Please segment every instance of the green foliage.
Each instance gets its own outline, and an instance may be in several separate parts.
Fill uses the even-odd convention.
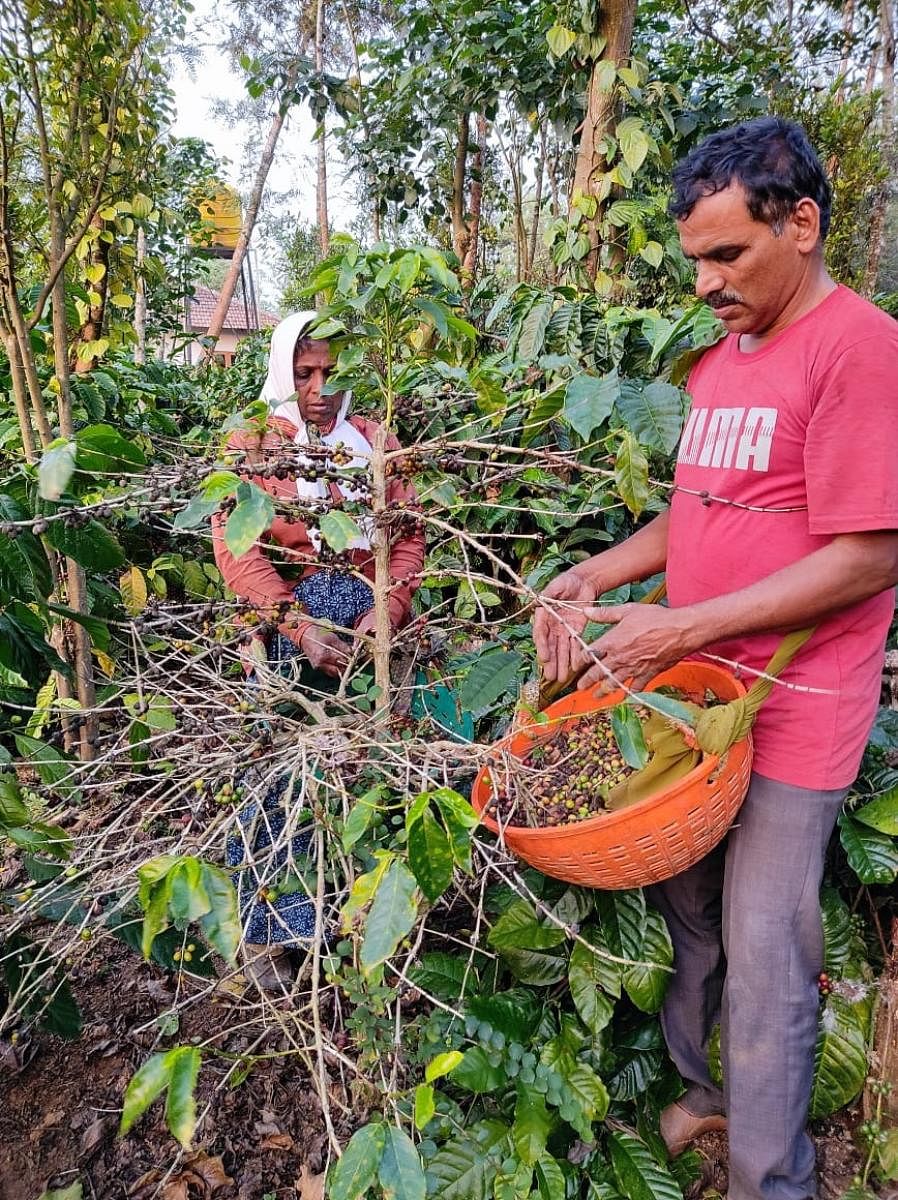
[[[141,948],[145,958],[149,957],[156,937],[174,923],[179,930],[185,930],[192,922],[198,924],[210,946],[231,963],[235,958],[241,936],[241,931],[236,892],[227,874],[219,868],[192,856],[162,855],[138,867],[139,890],[138,898],[144,914]],[[189,962],[190,950],[184,955]]]
[[[165,1116],[168,1129],[186,1150],[190,1145],[197,1125],[195,1087],[201,1063],[201,1051],[194,1046],[178,1046],[167,1051],[154,1054],[143,1064],[131,1079],[126,1090],[119,1132],[125,1135],[161,1094],[166,1093]]]

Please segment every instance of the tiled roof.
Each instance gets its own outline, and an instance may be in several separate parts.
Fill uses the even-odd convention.
[[[199,332],[207,331],[219,297],[217,293],[202,284],[195,287],[195,294],[190,303],[190,328]],[[254,325],[248,317],[242,294],[237,294],[231,301],[223,327],[224,330],[237,331],[249,331]],[[276,326],[280,320],[279,316],[260,309],[258,313],[259,327],[266,328]]]

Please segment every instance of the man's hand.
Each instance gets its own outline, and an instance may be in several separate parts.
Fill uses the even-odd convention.
[[[303,634],[300,640],[300,646],[312,666],[330,676],[339,678],[348,661],[349,656],[346,645],[336,633],[322,629],[316,626],[310,626]]]
[[[558,576],[540,595],[540,601],[556,601],[560,603],[549,605],[538,604],[533,623],[533,634],[537,653],[546,681],[567,680],[576,669],[588,660],[583,649],[574,638],[573,634],[581,635],[589,619],[587,613],[599,593],[596,584],[573,568]]]
[[[630,681],[631,690],[641,691],[651,679],[705,644],[697,640],[685,610],[672,609],[654,605],[629,603],[607,607],[595,607],[586,610],[584,619],[614,626],[589,646],[588,656],[600,660],[582,676],[578,683],[579,691],[598,687],[599,695],[616,689],[618,685]]]

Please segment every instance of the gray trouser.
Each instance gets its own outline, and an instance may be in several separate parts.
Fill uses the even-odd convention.
[[[826,847],[847,790],[815,791],[779,783],[754,774],[737,822],[722,844],[690,870],[649,890],[649,897],[667,919],[675,950],[675,970],[662,1013],[663,1029],[672,1058],[689,1086],[683,1103],[697,1115],[726,1112],[729,1138],[729,1200],[802,1200],[816,1195],[814,1148],[805,1128],[812,1083],[819,999],[817,979],[823,963],[823,937],[819,896]],[[718,1019],[721,1025],[721,1056],[724,1078],[723,1094],[711,1081],[708,1066],[708,1040]]]

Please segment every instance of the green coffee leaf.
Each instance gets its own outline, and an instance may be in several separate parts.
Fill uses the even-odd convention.
[[[629,959],[640,959],[642,954],[643,932],[646,922],[646,900],[641,890],[635,889],[625,891],[596,893],[596,909],[604,937],[604,942],[612,954]]]
[[[242,931],[237,894],[230,877],[218,867],[204,862],[202,866],[202,881],[210,906],[209,910],[200,920],[200,926],[209,944],[231,964],[235,961],[241,938]]]
[[[430,809],[426,809],[420,818],[413,823],[408,833],[408,851],[409,865],[424,895],[432,902],[440,897],[452,881],[453,869],[453,859],[447,834]]]
[[[448,788],[437,788],[429,795],[436,804],[446,828],[452,855],[455,864],[468,874],[472,873],[471,854],[471,832],[479,823],[479,817],[469,802],[457,792]]]
[[[182,927],[191,921],[197,920],[210,911],[211,903],[203,883],[203,875],[201,863],[193,856],[186,856],[173,867],[168,877],[168,890],[169,910],[172,917]]]
[[[229,470],[217,470],[208,475],[200,486],[200,494],[205,501],[218,501],[234,494],[242,482],[240,476]]]
[[[643,733],[642,723],[631,704],[624,702],[612,708],[611,717],[612,731],[619,750],[626,763],[635,770],[639,770],[646,765],[649,755]]]
[[[520,1159],[528,1165],[533,1166],[543,1154],[553,1122],[546,1106],[544,1096],[534,1089],[518,1082],[514,1122],[511,1133],[512,1142]]]
[[[478,1044],[465,1051],[461,1060],[451,1073],[451,1079],[457,1085],[476,1094],[492,1093],[506,1082],[506,1075],[503,1065],[494,1066],[490,1063],[487,1052]]]
[[[604,1120],[609,1104],[609,1096],[602,1081],[586,1063],[576,1062],[573,1068],[562,1071],[565,1082],[562,1105],[560,1109],[562,1117],[575,1128],[584,1140],[591,1140],[593,1122]]]
[[[29,820],[29,811],[21,795],[21,789],[17,779],[13,774],[4,773],[0,775],[0,826],[6,827],[26,825]]]
[[[6,688],[17,688],[28,689],[29,685],[27,680],[18,672],[0,664],[0,685]]]
[[[565,1200],[567,1193],[564,1173],[556,1160],[550,1154],[543,1154],[535,1165],[535,1176],[539,1200]]]
[[[200,1066],[201,1054],[198,1048],[190,1046],[182,1046],[169,1051],[166,1056],[169,1074],[168,1091],[166,1102],[166,1119],[169,1130],[183,1148],[189,1149],[197,1121],[196,1112],[195,1087]]]
[[[898,843],[886,834],[861,823],[852,816],[843,812],[839,818],[840,838],[850,866],[863,884],[891,884],[898,875]]]
[[[824,970],[833,977],[837,977],[848,962],[851,955],[852,930],[849,909],[835,888],[822,888],[820,898],[824,937]]]
[[[508,1125],[492,1118],[475,1124],[441,1147],[428,1163],[428,1174],[433,1180],[432,1193],[442,1200],[489,1200],[492,1186],[504,1157],[507,1144]],[[331,1200],[342,1200],[338,1196]]]
[[[608,419],[620,394],[620,380],[616,368],[604,376],[600,377],[584,373],[573,377],[566,386],[563,410],[564,418],[586,443],[590,439],[594,431]]]
[[[460,1051],[454,1050],[437,1054],[427,1065],[425,1072],[425,1079],[429,1083],[451,1072],[461,1061],[463,1056]]]
[[[423,954],[420,965],[412,969],[410,977],[415,986],[439,999],[456,1000],[461,994],[462,987],[466,977],[466,962],[462,957],[442,952],[435,951]],[[469,983],[476,986],[477,980],[475,974],[469,977]]]
[[[346,513],[338,509],[331,509],[321,519],[319,527],[321,535],[331,548],[338,553],[344,552],[354,540],[362,537],[362,532],[355,520]]]
[[[330,1200],[362,1200],[376,1180],[386,1141],[386,1126],[379,1122],[365,1125],[352,1136],[342,1155],[331,1168],[328,1174],[327,1189]]]
[[[384,1148],[378,1171],[379,1182],[388,1200],[425,1200],[427,1188],[424,1173],[418,1153],[412,1141],[404,1131],[392,1125],[386,1128]]]
[[[342,843],[344,850],[348,853],[352,848],[365,833],[379,810],[380,803],[385,799],[386,789],[378,785],[368,790],[358,799],[351,809],[344,824]]]
[[[651,908],[647,912],[641,956],[647,965],[636,965],[623,969],[623,986],[636,1007],[647,1013],[655,1013],[660,1009],[671,977],[670,967],[673,963],[673,946],[663,917]]]
[[[153,1054],[139,1069],[132,1078],[126,1090],[119,1132],[124,1136],[130,1129],[168,1085],[170,1077],[170,1060],[167,1052]]]
[[[561,944],[565,939],[564,929],[552,924],[541,924],[532,905],[523,899],[516,899],[496,922],[488,936],[488,942],[494,949],[528,949],[533,950],[549,948]]]
[[[638,439],[642,445],[669,455],[678,442],[683,426],[684,409],[681,391],[669,383],[657,380],[643,386],[640,382],[628,380],[622,387],[617,403],[617,409],[626,426]]]
[[[621,498],[634,516],[638,517],[644,510],[649,498],[648,460],[633,434],[626,430],[622,437],[616,458],[614,471],[615,483]]]
[[[417,916],[418,906],[415,898],[416,880],[401,861],[395,859],[386,871],[375,894],[365,927],[365,932],[360,953],[360,963],[364,972],[368,973],[391,956],[395,951],[399,943],[410,931]]]
[[[200,495],[195,495],[186,506],[177,513],[173,521],[173,528],[178,531],[197,527],[205,523],[219,507],[219,501],[215,499],[207,499]]]
[[[351,889],[349,898],[341,912],[343,932],[350,932],[353,919],[373,898],[384,876],[396,856],[391,851],[375,851],[375,857],[377,864],[374,868],[356,879]]]
[[[106,424],[94,424],[79,430],[75,436],[77,467],[79,471],[91,476],[104,475],[120,475],[137,472],[146,466],[146,457],[140,447],[124,438],[113,426]]]
[[[669,1171],[658,1163],[644,1142],[628,1133],[621,1131],[609,1133],[607,1144],[615,1180],[620,1191],[628,1200],[682,1200],[681,1189]]]
[[[857,1009],[838,996],[831,995],[821,1013],[815,1055],[815,1069],[809,1116],[816,1120],[829,1115],[850,1102],[857,1096],[863,1086],[867,1070],[865,1037],[861,1017]]]
[[[610,1022],[614,1009],[614,1002],[601,989],[602,978],[605,973],[598,955],[578,941],[571,954],[568,967],[568,981],[572,997],[578,1013],[592,1035],[596,1038]]]
[[[236,558],[243,556],[258,540],[269,527],[275,515],[274,505],[269,495],[256,485],[245,483],[241,483],[237,490],[237,504],[228,519],[225,530],[225,544],[232,555]]]
[[[416,1086],[414,1097],[414,1107],[413,1118],[416,1130],[422,1131],[432,1119],[436,1111],[433,1086],[427,1082]]]
[[[99,575],[118,568],[126,561],[124,551],[115,537],[98,521],[92,520],[85,526],[69,527],[61,520],[55,520],[49,523],[45,538],[53,547],[74,560],[88,572]]]
[[[76,458],[76,443],[66,440],[58,439],[43,453],[38,466],[38,490],[41,498],[50,501],[58,501],[68,485],[75,470]]]
[[[854,819],[880,832],[894,837],[898,835],[898,786],[874,799],[861,807],[854,810],[852,814]]]
[[[485,711],[505,692],[514,687],[522,670],[523,658],[518,652],[503,650],[492,650],[480,656],[471,667],[459,690],[459,699],[463,710],[474,713]]]

